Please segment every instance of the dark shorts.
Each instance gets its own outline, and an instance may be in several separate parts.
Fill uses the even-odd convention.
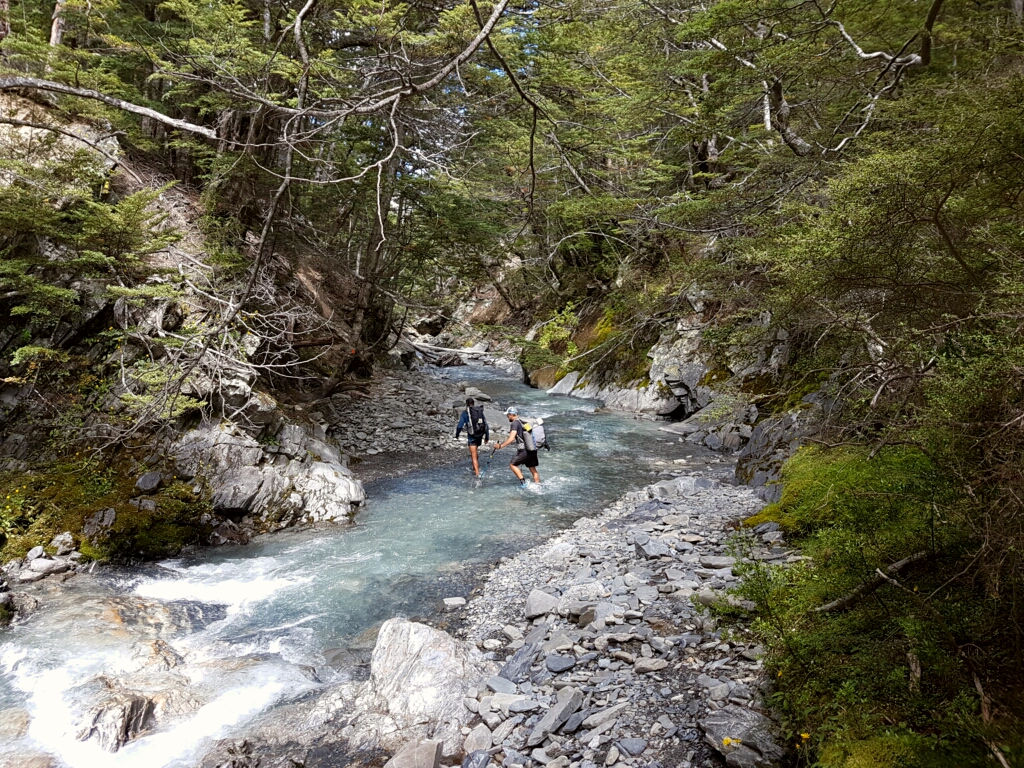
[[[478,447],[482,445],[483,441],[483,436],[476,437],[472,436],[467,436],[467,442],[468,446],[474,446]]]
[[[538,455],[538,451],[528,451],[524,449],[520,449],[510,464],[517,466],[524,466],[528,468],[536,468],[539,464]]]

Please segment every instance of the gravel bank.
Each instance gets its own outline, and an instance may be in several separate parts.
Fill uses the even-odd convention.
[[[722,626],[704,606],[727,598],[726,591],[737,582],[728,543],[734,522],[757,512],[765,503],[749,489],[722,484],[708,473],[670,479],[625,496],[595,517],[581,519],[570,529],[542,545],[505,560],[489,575],[480,595],[463,607],[458,597],[449,602],[465,621],[457,633],[504,664],[499,678],[489,680],[464,701],[478,718],[465,729],[467,754],[488,748],[496,765],[559,768],[596,768],[603,765],[687,768],[722,765],[767,766],[782,755],[770,736],[770,723],[760,712],[761,650],[740,622]],[[784,560],[792,557],[775,531],[752,554],[760,559]]]

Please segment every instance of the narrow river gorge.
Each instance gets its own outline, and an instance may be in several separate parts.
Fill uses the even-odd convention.
[[[553,448],[541,456],[542,485],[519,488],[507,467],[512,448],[495,454],[482,478],[473,478],[465,461],[368,483],[366,503],[351,526],[280,533],[260,538],[248,546],[206,550],[185,558],[129,569],[104,568],[47,589],[37,614],[0,634],[0,710],[29,723],[24,734],[0,747],[2,752],[47,755],[59,765],[83,768],[90,766],[194,766],[217,739],[243,737],[254,722],[280,707],[356,675],[381,621],[396,616],[444,622],[443,597],[466,597],[491,563],[542,541],[619,496],[652,481],[653,474],[682,459],[673,469],[708,466],[721,460],[658,430],[657,423],[598,409],[599,403],[547,395],[480,366],[450,374],[484,390],[502,407],[516,403],[527,416],[544,417]],[[122,689],[145,691],[155,703],[159,724],[112,754],[101,749],[96,739],[79,740],[83,717],[99,698]]]

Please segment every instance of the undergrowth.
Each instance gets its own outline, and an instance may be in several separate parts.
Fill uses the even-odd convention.
[[[972,545],[962,527],[953,523],[964,502],[954,484],[917,448],[889,446],[872,456],[866,448],[802,449],[785,465],[783,497],[746,523],[777,521],[810,560],[786,568],[758,563],[744,566],[742,595],[759,605],[755,629],[770,650],[766,665],[775,687],[768,700],[783,723],[785,739],[797,764],[825,768],[918,768],[996,765],[992,751],[997,748],[1010,765],[1022,765],[1024,745],[1020,731],[1020,671],[1013,659],[1014,637],[1002,605],[977,582],[957,579]],[[921,557],[843,608],[826,611],[815,610],[868,584],[893,564],[919,552]]]

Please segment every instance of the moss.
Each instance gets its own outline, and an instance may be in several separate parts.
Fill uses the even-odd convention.
[[[0,519],[6,538],[0,551],[1,560],[22,557],[34,546],[48,544],[59,532],[70,531],[80,543],[80,550],[87,558],[119,562],[162,557],[175,553],[183,546],[200,540],[207,532],[199,520],[211,510],[208,500],[195,496],[185,483],[175,482],[152,497],[158,507],[154,513],[128,503],[136,494],[134,485],[136,472],[122,462],[106,467],[94,461],[72,457],[26,473],[7,472],[0,474]],[[93,546],[82,540],[81,533],[85,519],[97,511],[109,507],[114,508],[118,516],[108,539]]]
[[[0,606],[0,628],[5,627],[10,623],[14,616],[13,612],[4,606]]]

